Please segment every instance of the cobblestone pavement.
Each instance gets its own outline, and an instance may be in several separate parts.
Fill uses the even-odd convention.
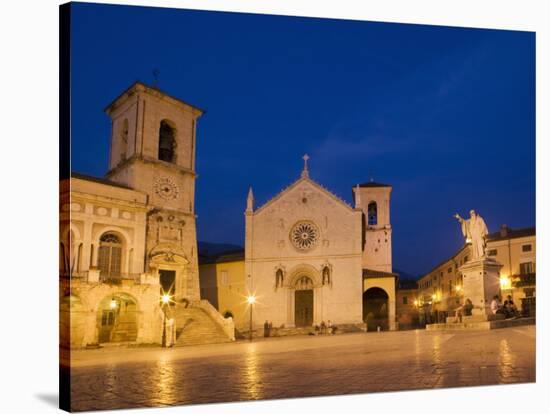
[[[535,326],[488,331],[448,332],[407,331],[313,337],[275,338],[266,340],[170,349],[107,349],[73,352],[71,358],[73,367],[71,389],[74,411],[80,411],[147,406],[157,406],[360,393],[433,388],[535,382]]]

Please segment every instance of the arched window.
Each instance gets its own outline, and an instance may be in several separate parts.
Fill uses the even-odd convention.
[[[160,125],[159,136],[159,149],[158,158],[163,161],[170,162],[174,162],[175,160],[175,130],[169,125],[167,121],[162,121]]]
[[[377,206],[376,202],[373,201],[368,204],[368,225],[377,225]]]
[[[121,135],[120,152],[120,161],[124,161],[126,159],[127,151],[128,140],[129,128],[128,119],[124,119],[122,127]]]
[[[120,276],[121,272],[122,250],[122,243],[119,237],[112,233],[106,233],[101,236],[98,254],[98,267],[102,276]]]

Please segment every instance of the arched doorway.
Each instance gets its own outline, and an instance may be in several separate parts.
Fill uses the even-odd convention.
[[[98,317],[97,321],[98,327],[98,343],[135,342],[138,333],[137,312],[137,303],[131,296],[123,293],[119,293],[114,295],[105,297],[100,303],[98,310]]]
[[[295,290],[295,327],[303,327],[312,326],[313,322],[314,300],[313,281],[307,276],[303,276],[298,278],[294,286]]]
[[[379,326],[381,330],[389,330],[389,319],[388,315],[389,297],[385,290],[377,287],[371,287],[363,293],[363,320],[367,325],[367,330],[372,331],[377,330]]]

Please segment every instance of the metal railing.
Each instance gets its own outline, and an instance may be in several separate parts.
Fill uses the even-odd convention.
[[[520,274],[514,275],[512,277],[512,285],[517,288],[536,285],[536,273],[528,273],[524,274]]]
[[[133,281],[135,284],[140,282],[140,273],[121,273],[119,274],[109,274],[111,275],[100,274],[99,280],[101,283],[105,283],[109,284],[118,285],[123,283],[123,281]]]

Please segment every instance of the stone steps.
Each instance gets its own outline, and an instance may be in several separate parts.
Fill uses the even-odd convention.
[[[113,342],[131,342],[136,340],[137,336],[137,327],[135,321],[135,316],[122,313],[119,317],[117,321],[116,325],[113,329],[113,334],[111,340]]]
[[[453,331],[466,330],[487,330],[529,325],[535,324],[536,322],[535,318],[527,317],[529,318],[504,319],[488,321],[474,322],[450,323],[430,324],[426,325],[426,330],[433,331],[449,330]]]
[[[271,337],[291,336],[302,335],[316,335],[322,333],[319,331],[315,331],[314,327],[311,327],[297,327],[273,328],[271,332]],[[360,332],[364,332],[364,328],[363,324],[338,324],[340,325],[335,325],[336,329],[335,334],[349,333]],[[263,336],[263,327],[260,327],[253,332],[253,336],[256,337]],[[248,338],[250,332],[246,331],[242,333],[244,338]]]
[[[190,306],[186,308],[176,306],[172,311],[175,319],[176,327],[176,341],[175,346],[182,346],[217,343],[231,342],[231,340],[222,329],[204,310],[199,307]]]

